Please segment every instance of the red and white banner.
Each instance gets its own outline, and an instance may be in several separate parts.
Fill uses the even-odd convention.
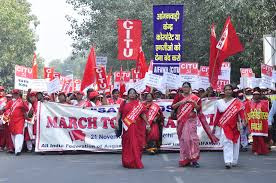
[[[48,79],[49,81],[53,80],[54,76],[54,68],[44,67],[44,79]]]
[[[231,63],[229,62],[224,62],[222,63],[221,72],[218,77],[219,80],[228,80],[230,84],[231,69]]]
[[[131,73],[133,81],[135,82],[139,80],[140,79],[142,79],[142,74],[139,72],[137,72],[136,68],[132,68],[134,69],[131,69]]]
[[[108,89],[109,86],[108,86],[106,74],[105,67],[101,66],[103,67],[99,67],[95,68],[96,81],[98,86],[98,90],[103,91],[107,89]]]
[[[74,89],[72,90],[76,91],[80,91],[81,85],[81,80],[79,79],[75,79],[74,82]]]
[[[254,77],[254,74],[252,69],[250,68],[240,68],[241,77],[247,77],[251,78]]]
[[[142,25],[142,20],[117,20],[118,32],[118,60],[137,60],[140,46],[141,46]]]
[[[180,63],[180,75],[198,75],[198,63],[187,62],[184,62]]]
[[[261,64],[261,74],[271,77],[272,77],[272,75],[273,67],[265,64]]]
[[[198,67],[198,63],[186,62],[181,62],[179,68],[180,66],[180,75],[181,79],[180,82],[182,83],[186,82],[190,82],[192,86],[192,89],[198,89],[199,87],[199,80],[198,73],[199,75]]]
[[[199,75],[199,81],[200,83],[199,88],[202,88],[206,90],[210,85],[209,78],[209,66],[200,66]]]
[[[73,92],[73,75],[71,74],[72,75],[68,75],[64,77],[61,77],[62,88],[61,89],[62,92],[69,93]]]
[[[274,84],[272,82],[272,75],[273,67],[265,64],[261,64],[261,82],[260,87],[263,88],[269,88],[274,90],[275,88]]]
[[[116,151],[121,150],[121,138],[117,138],[114,132],[114,124],[116,120],[117,111],[119,106],[117,105],[95,107],[93,110],[84,109],[77,107],[55,103],[47,102],[39,103],[38,110],[37,134],[36,143],[36,152],[51,151],[82,150],[100,152]],[[179,145],[176,130],[177,122],[169,119],[172,100],[164,100],[156,102],[162,110],[165,117],[163,132],[162,149],[167,150],[179,150]],[[200,138],[200,148],[203,150],[221,150],[222,146],[219,144],[212,144],[205,133],[199,121],[197,131]],[[203,102],[204,107],[203,112],[205,115],[209,124],[213,125],[214,105],[217,99],[204,99]]]
[[[54,78],[59,78],[60,79],[61,78],[61,74],[58,72],[54,72],[53,77]]]
[[[210,76],[209,75],[208,71],[209,73],[209,66],[200,66],[199,76],[206,77]]]
[[[225,80],[219,79],[217,85],[217,91],[223,91],[224,90],[224,86],[228,84],[230,84],[230,80]]]
[[[125,82],[125,83],[130,81],[131,77],[131,73],[126,71],[122,71],[122,72],[114,72],[114,79],[115,77],[114,82],[121,82],[119,81]],[[121,74],[122,73],[122,77]]]
[[[15,77],[14,88],[17,89],[21,90],[26,91],[30,88],[33,76],[32,69],[32,68],[25,67],[23,66],[15,65]]]

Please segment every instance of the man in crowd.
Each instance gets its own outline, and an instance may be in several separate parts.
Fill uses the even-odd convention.
[[[23,133],[24,135],[25,115],[28,110],[28,107],[24,101],[22,100],[20,91],[16,89],[15,88],[12,92],[13,100],[9,101],[5,107],[0,111],[2,115],[5,111],[10,110],[10,111],[7,117],[7,120],[9,124],[9,127],[11,134],[12,141],[14,145],[15,149],[15,155],[20,155],[24,139]]]

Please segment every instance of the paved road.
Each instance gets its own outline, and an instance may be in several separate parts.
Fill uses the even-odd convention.
[[[249,152],[242,152],[240,155],[240,166],[229,170],[224,169],[222,152],[202,152],[200,162],[201,168],[181,168],[177,166],[178,157],[178,153],[163,153],[155,156],[147,155],[142,156],[145,168],[141,170],[134,170],[126,169],[121,166],[121,154],[108,154],[104,153],[90,154],[72,154],[60,155],[56,154],[46,155],[41,155],[24,153],[20,156],[16,156],[2,152],[0,154],[0,182],[19,183],[72,183],[130,183],[190,183],[188,182],[197,183],[244,183],[248,182],[253,183],[276,183],[276,150],[267,156],[254,156]]]

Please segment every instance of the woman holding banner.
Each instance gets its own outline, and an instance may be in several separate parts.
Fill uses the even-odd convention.
[[[149,130],[150,128],[148,121],[145,114],[145,105],[138,100],[137,101],[138,95],[135,89],[132,88],[128,90],[128,100],[124,101],[120,105],[119,111],[117,115],[117,119],[116,128],[118,128],[118,122],[121,118],[123,123],[122,146],[122,163],[125,168],[135,168],[140,169],[144,167],[142,161],[141,161],[143,149],[146,143],[145,141],[146,125]]]
[[[199,167],[198,160],[200,156],[199,142],[199,138],[197,134],[197,117],[196,113],[200,110],[201,106],[201,102],[200,98],[193,94],[191,94],[191,84],[188,82],[184,82],[182,86],[182,93],[176,95],[174,99],[172,104],[172,108],[177,111],[177,132],[179,141],[180,149],[180,155],[179,166],[183,167],[191,164],[192,166],[197,168]]]
[[[220,136],[220,140],[223,146],[223,151],[225,166],[229,170],[232,166],[236,166],[238,162],[240,143],[240,129],[241,123],[244,119],[244,106],[242,102],[238,99],[233,97],[233,85],[225,85],[224,89],[225,97],[217,101],[216,106],[216,112],[215,116],[213,133],[215,133]]]
[[[250,132],[253,138],[252,151],[255,155],[265,155],[269,153],[268,144],[267,145],[266,140],[268,137],[268,127],[269,129],[268,123],[269,105],[269,101],[267,100],[261,100],[261,94],[259,89],[259,91],[255,89],[253,93],[253,98],[245,104],[246,118],[247,121],[249,126]]]
[[[157,152],[160,147],[162,143],[162,129],[164,121],[164,118],[163,113],[159,105],[154,102],[153,103],[153,98],[154,98],[152,93],[147,93],[145,96],[146,100],[145,104],[146,108],[146,115],[151,128],[151,129],[147,134],[147,150],[150,154],[154,154],[157,153]]]

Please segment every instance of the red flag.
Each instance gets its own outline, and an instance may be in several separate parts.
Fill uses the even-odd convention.
[[[212,38],[212,34],[211,32],[211,37],[210,40],[212,39],[210,48],[209,75],[209,79],[212,87],[215,89],[217,88],[218,75],[220,74],[222,64],[224,60],[233,55],[239,52],[243,51],[243,47],[241,43],[231,22],[231,18],[232,17],[228,16],[225,23],[222,33],[222,35],[215,48],[214,47],[215,42],[213,38]],[[212,25],[212,27],[212,29],[214,33],[214,29]]]
[[[37,79],[38,77],[38,67],[36,54],[34,53],[33,59],[32,62],[32,67],[33,79]]]
[[[218,49],[219,55],[219,60],[221,60],[223,62],[226,58],[244,50],[244,49],[234,28],[231,22],[231,18],[232,17],[228,16],[225,23],[222,35],[220,39],[217,44],[216,48]]]
[[[119,90],[120,92],[120,97],[123,97],[123,95],[126,91],[126,86],[123,82],[122,84],[121,82]]]
[[[120,93],[120,97],[123,97],[124,92],[126,92],[126,88],[123,77],[123,69],[121,65],[120,72],[120,88],[119,89]]]
[[[136,68],[137,72],[140,72],[142,77],[143,78],[139,78],[141,79],[144,78],[146,73],[148,70],[148,66],[146,62],[146,60],[144,54],[144,53],[140,47],[140,50],[138,56],[137,62],[136,64]]]
[[[217,86],[218,76],[220,72],[221,64],[223,63],[216,63],[217,61],[217,49],[216,47],[217,43],[215,30],[215,26],[216,25],[212,24],[210,38],[210,48],[209,65],[209,81],[211,85],[215,90]],[[220,64],[220,66],[216,65],[219,64]]]
[[[95,79],[95,72],[94,68],[96,67],[96,57],[94,47],[92,47],[90,51],[90,53],[88,57],[85,69],[82,80],[81,87],[81,91],[82,91],[86,88],[90,86],[90,85],[94,83]]]
[[[139,50],[140,45],[141,47],[142,24],[142,20],[117,20],[118,30],[118,60],[136,60],[138,56]]]
[[[107,82],[109,86],[111,86],[112,78],[112,66],[109,71],[109,73],[107,77]]]

